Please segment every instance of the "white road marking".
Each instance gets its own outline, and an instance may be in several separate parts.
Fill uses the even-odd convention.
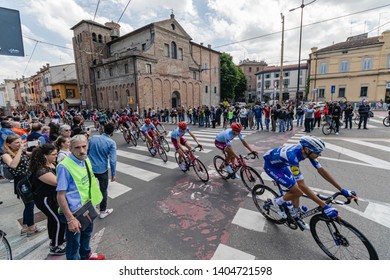
[[[381,145],[372,143],[365,141],[358,140],[354,139],[342,139],[345,141],[361,145],[368,147],[374,148],[377,149],[388,152],[390,152],[390,147],[388,146]]]
[[[255,231],[260,232],[264,232],[265,230],[266,219],[259,212],[246,209],[242,208],[239,208],[232,222],[232,223],[244,228]]]
[[[108,196],[112,199],[114,199],[119,196],[131,190],[132,190],[132,188],[119,183],[115,181],[116,182],[109,182],[108,192]]]
[[[152,180],[161,175],[161,174],[153,172],[143,169],[127,164],[122,163],[118,161],[117,162],[116,167],[116,171],[117,171],[136,178],[147,182]]]
[[[223,244],[219,244],[212,258],[210,259],[215,260],[255,260],[255,256],[249,254],[234,248],[228,246]]]
[[[158,166],[170,169],[174,169],[177,168],[177,164],[169,161],[165,163],[162,160],[157,154],[155,158],[154,159],[151,155],[149,156],[142,155],[125,151],[121,150],[117,150],[117,155],[120,156],[131,159]]]

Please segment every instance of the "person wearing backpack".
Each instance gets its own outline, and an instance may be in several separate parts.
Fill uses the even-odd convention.
[[[20,136],[16,134],[8,136],[5,141],[3,148],[4,152],[5,152],[2,156],[2,160],[7,166],[14,179],[14,192],[19,199],[21,197],[17,191],[18,183],[23,180],[28,176],[28,167],[30,162],[30,158],[26,151],[26,144],[22,143]],[[26,235],[29,237],[41,232],[46,229],[46,227],[42,227],[35,224],[34,219],[34,200],[26,201],[22,199],[24,204],[25,208],[23,212],[23,227],[21,230],[21,235]]]

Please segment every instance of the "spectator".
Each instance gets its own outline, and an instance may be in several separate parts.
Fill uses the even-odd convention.
[[[290,105],[289,107],[288,105],[287,111],[287,115],[286,130],[288,131],[293,129],[294,112],[294,109],[292,105]]]
[[[59,136],[55,142],[54,142],[58,152],[57,159],[57,163],[61,162],[63,159],[71,154],[70,149],[69,151],[70,145],[70,138],[61,136]]]
[[[352,122],[353,114],[353,109],[352,105],[348,102],[347,101],[346,107],[344,111],[345,117],[345,129],[347,129],[349,124],[349,128],[352,129]]]
[[[317,127],[316,126],[316,124],[318,129],[319,129],[321,124],[321,120],[322,114],[321,110],[319,106],[318,105],[315,109],[314,116],[314,123],[313,128]]]
[[[90,198],[93,205],[100,203],[102,199],[102,195],[100,191],[95,177],[92,171],[91,163],[87,157],[88,141],[85,136],[80,134],[72,137],[71,142],[70,149],[72,153],[69,157],[64,158],[57,166],[57,200],[61,210],[60,215],[61,222],[66,223],[66,239],[67,243],[66,250],[66,258],[69,260],[101,260],[105,259],[105,255],[95,254],[91,254],[90,242],[94,224],[93,221],[89,224],[87,228],[82,231],[80,222],[74,217],[72,213],[82,206]],[[86,181],[82,178],[88,178]]]
[[[363,127],[364,129],[368,129],[367,126],[367,122],[370,109],[370,107],[366,99],[363,99],[361,104],[358,109],[358,110],[360,117],[358,127],[358,129],[360,129],[363,122]]]
[[[65,138],[70,138],[71,133],[72,131],[71,132],[71,127],[69,125],[65,124],[60,126],[59,131],[60,136],[67,137]]]
[[[337,136],[339,133],[339,131],[340,121],[342,113],[342,109],[338,102],[334,102],[334,103],[332,107],[332,120],[333,120],[335,124],[336,134]]]
[[[313,104],[308,104],[310,105],[306,108],[304,108],[305,118],[304,125],[305,123],[305,128],[304,132],[310,133],[313,128],[314,118],[314,111]]]
[[[2,160],[7,166],[14,179],[14,192],[17,196],[18,199],[19,197],[16,191],[16,187],[19,181],[23,179],[27,176],[30,159],[25,150],[26,146],[22,142],[20,136],[16,134],[7,136],[3,149],[5,153],[2,156]],[[23,227],[21,230],[21,235],[32,236],[46,229],[46,227],[42,227],[38,226],[34,223],[34,201],[26,202],[23,201],[25,207],[23,213]]]
[[[8,136],[11,135],[15,134],[16,133],[12,131],[12,125],[10,121],[3,120],[2,122],[1,120],[0,138],[0,147],[2,148],[4,145],[4,143]]]
[[[246,107],[242,107],[239,112],[240,123],[241,123],[244,128],[245,131],[248,125],[248,109],[247,111]]]
[[[279,133],[285,132],[286,131],[286,127],[287,111],[285,107],[283,107],[279,109],[277,113],[277,117],[279,126]]]
[[[47,216],[47,226],[50,243],[50,248],[49,255],[65,255],[65,248],[63,245],[64,241],[65,225],[61,223],[58,211],[58,204],[56,199],[57,191],[56,193],[57,179],[55,173],[55,164],[57,157],[57,149],[51,144],[45,144],[33,150],[31,157],[29,169],[32,175],[31,183],[33,190],[35,205]]]
[[[304,115],[305,111],[304,113],[304,106],[303,104],[297,108],[296,112],[297,118],[297,122],[296,126],[298,127],[302,127],[303,123]]]
[[[256,105],[254,109],[253,108],[255,118],[256,120],[257,130],[261,129],[260,128],[260,126],[262,131],[263,129],[262,118],[263,112],[263,108],[261,106],[257,105]]]
[[[42,124],[38,122],[39,123],[32,123],[31,128],[31,132],[27,137],[27,142],[31,142],[33,144],[29,145],[28,146],[27,151],[30,152],[32,151],[35,146],[42,145],[46,143],[46,141],[42,134],[43,125]]]
[[[270,119],[270,107],[267,105],[266,104],[263,108],[264,115],[265,119],[265,122],[266,130],[269,131]]]
[[[102,219],[108,216],[113,212],[113,208],[107,209],[107,191],[109,182],[108,181],[108,159],[109,157],[111,176],[111,182],[114,182],[116,179],[116,142],[113,140],[111,138],[114,132],[114,126],[111,124],[106,124],[104,127],[104,134],[100,135],[96,135],[92,137],[90,141],[88,146],[88,150],[87,154],[92,164],[92,168],[95,176],[98,179],[99,183],[100,190],[103,196],[103,198],[100,204],[100,218]]]

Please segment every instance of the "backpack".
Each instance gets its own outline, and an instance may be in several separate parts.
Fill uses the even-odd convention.
[[[2,162],[0,164],[0,176],[1,176],[6,179],[11,180],[13,179],[13,175],[9,172],[7,164],[6,164]]]
[[[22,199],[25,204],[29,203],[29,202],[33,201],[33,193],[32,186],[30,182],[30,178],[31,174],[29,172],[26,176],[17,183],[16,188],[17,195]]]

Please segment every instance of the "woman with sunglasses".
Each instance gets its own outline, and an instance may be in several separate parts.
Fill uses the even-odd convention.
[[[282,209],[282,204],[291,201],[293,207],[291,207],[292,217],[296,217],[299,212],[299,198],[304,194],[322,207],[325,215],[330,218],[336,218],[338,214],[337,210],[330,206],[325,204],[308,186],[305,182],[298,163],[308,158],[313,166],[321,176],[339,190],[343,195],[357,199],[357,197],[349,190],[342,188],[326,169],[322,167],[318,160],[318,158],[325,149],[325,143],[321,139],[314,136],[303,136],[300,140],[299,144],[291,145],[287,145],[274,149],[270,150],[263,155],[264,163],[264,170],[273,180],[290,190],[283,195],[277,198],[272,201],[274,205],[278,209],[278,213],[282,218],[286,218],[286,215]],[[303,229],[309,229],[309,226],[303,220],[299,220]]]

